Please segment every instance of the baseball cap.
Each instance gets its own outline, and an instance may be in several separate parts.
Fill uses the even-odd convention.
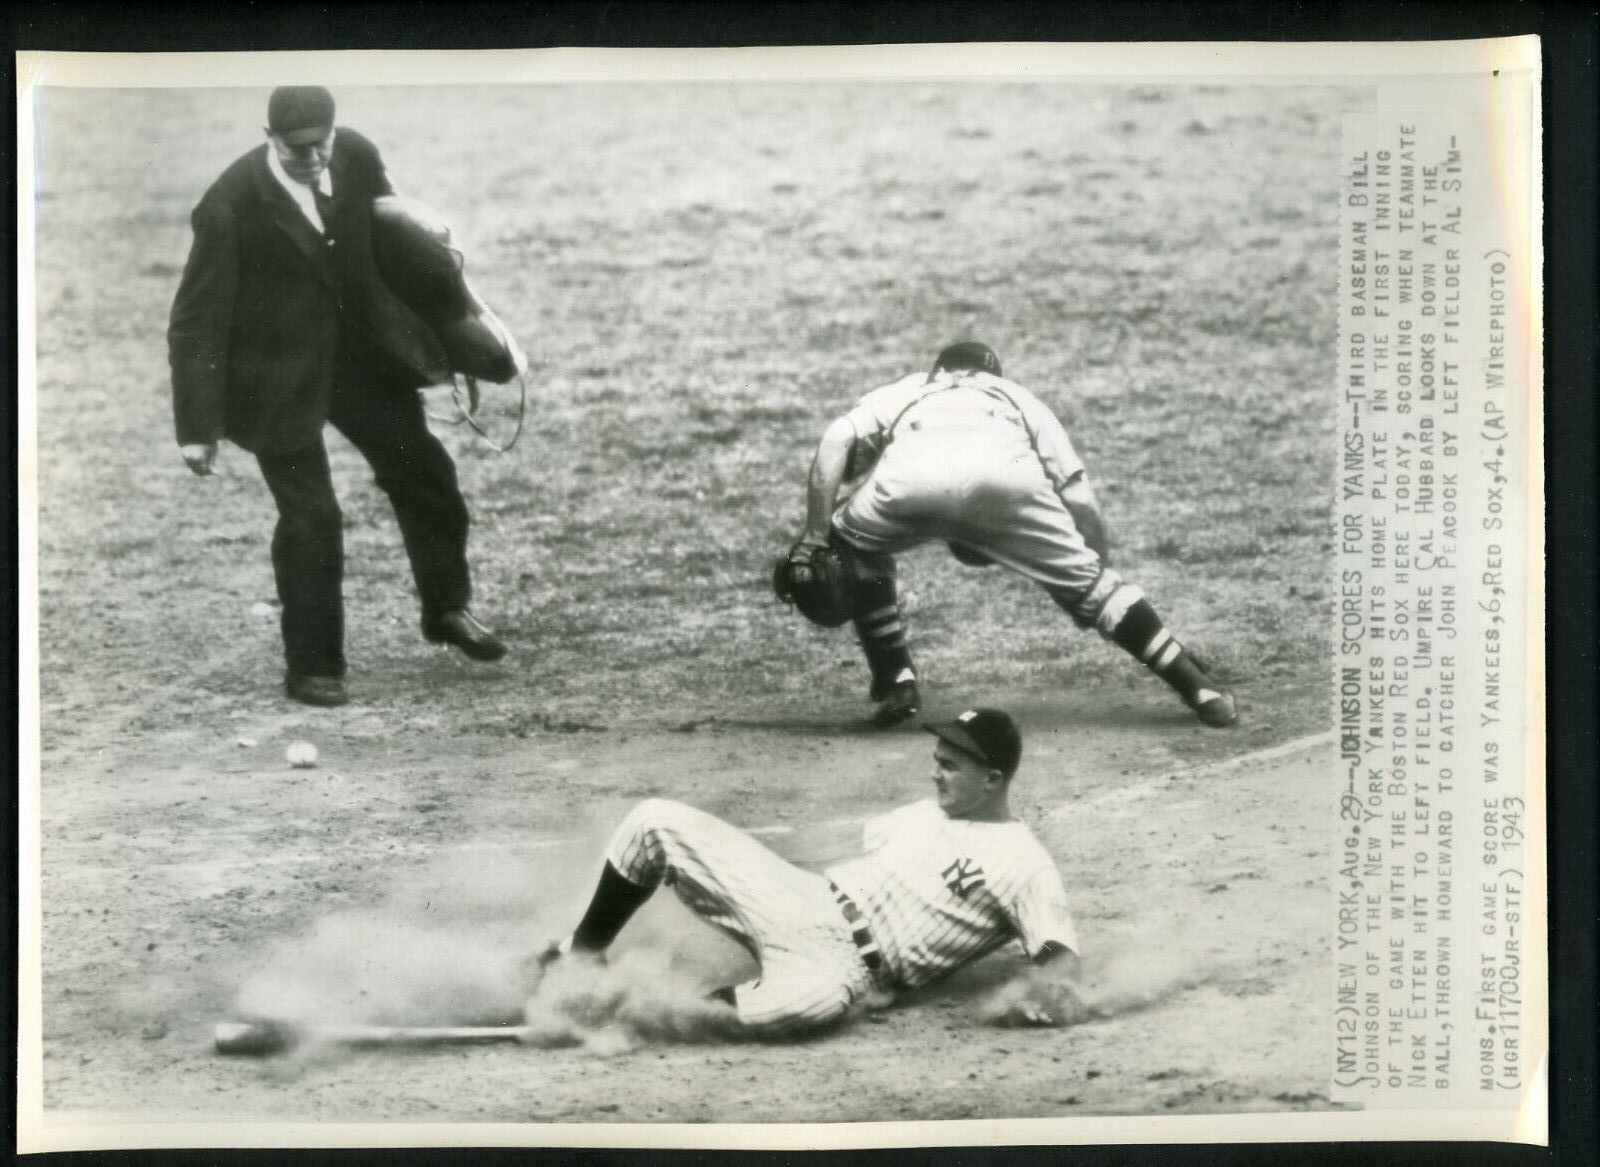
[[[303,145],[320,140],[335,123],[335,102],[330,92],[321,86],[288,86],[275,89],[269,97],[267,130],[281,136],[288,145]]]
[[[935,371],[942,369],[953,371],[960,370],[977,370],[997,376],[1001,375],[1000,361],[992,349],[980,342],[968,340],[950,344],[940,351],[934,365]]]
[[[999,710],[988,708],[977,708],[965,711],[949,721],[924,723],[924,728],[957,748],[1010,777],[1014,774],[1020,761],[1022,746],[1020,732],[1010,716]]]

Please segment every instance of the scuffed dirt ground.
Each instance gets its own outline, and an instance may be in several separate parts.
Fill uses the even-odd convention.
[[[429,89],[341,93],[346,119],[380,143],[401,187],[449,211],[479,283],[539,362],[528,437],[506,458],[447,431],[474,514],[478,606],[518,647],[503,668],[469,669],[421,644],[398,536],[364,465],[337,437],[329,443],[346,518],[353,706],[323,713],[283,702],[269,561],[270,502],[246,455],[228,449],[220,479],[191,481],[172,446],[162,336],[195,198],[251,137],[264,93],[50,93],[38,236],[44,1099],[51,1115],[577,1122],[867,1120],[1318,1108],[1327,1106],[1328,768],[1315,750],[1223,770],[1202,768],[1326,730],[1336,116],[1351,94],[1292,89],[904,85]],[[1238,689],[1245,716],[1237,732],[1208,733],[1115,650],[1077,632],[1023,580],[960,568],[937,548],[905,558],[906,607],[935,715],[981,700],[1017,711],[1029,740],[1017,803],[1063,866],[1104,1017],[1061,1032],[994,1031],[977,1023],[978,1001],[1008,970],[999,956],[918,1000],[801,1046],[595,1040],[590,1046],[224,1060],[208,1052],[211,1023],[248,1005],[354,1020],[448,1021],[517,1004],[516,959],[573,922],[608,827],[638,797],[677,796],[752,828],[797,860],[818,861],[848,846],[851,821],[926,793],[927,737],[860,732],[864,671],[848,638],[809,630],[770,602],[766,566],[798,527],[804,468],[822,426],[860,395],[963,333],[978,333],[1062,415],[1096,477],[1119,536],[1119,566]],[[736,970],[738,956],[667,903],[650,907],[619,964],[687,992]],[[320,747],[317,769],[289,770],[282,750],[299,737]],[[934,145],[970,165],[928,166]]]
[[[1061,861],[1088,954],[1088,997],[1108,1015],[1062,1031],[1003,1031],[980,1025],[977,1002],[1014,966],[1005,954],[844,1031],[795,1046],[638,1042],[616,1053],[603,1035],[589,1048],[329,1053],[264,1061],[212,1057],[209,1026],[244,1002],[293,1016],[377,1022],[458,1023],[515,1003],[514,959],[576,918],[605,824],[641,794],[681,796],[766,833],[769,843],[803,861],[824,860],[848,847],[851,817],[926,794],[927,739],[917,732],[800,740],[780,729],[713,723],[697,730],[563,736],[509,753],[456,741],[450,766],[363,733],[363,711],[240,724],[247,731],[316,738],[323,765],[304,772],[241,755],[230,769],[161,766],[161,742],[125,761],[79,804],[80,840],[51,831],[46,901],[80,908],[55,915],[47,1016],[46,1100],[65,1109],[330,1120],[663,1121],[812,1121],[1254,1110],[1326,1105],[1326,1071],[1315,1007],[1326,979],[1326,833],[1314,799],[1331,747],[1313,744],[1280,759],[1195,772],[1213,740],[1152,700],[1100,715],[1083,702],[1051,710],[1007,694],[1022,711],[1030,742],[1018,805]],[[669,902],[653,904],[618,963],[666,956],[685,993],[741,966],[735,951]]]

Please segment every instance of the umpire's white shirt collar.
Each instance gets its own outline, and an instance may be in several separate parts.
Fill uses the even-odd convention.
[[[269,141],[266,148],[269,169],[275,179],[288,193],[314,228],[320,233],[325,233],[325,227],[318,211],[310,186],[294,181],[283,168],[276,151]],[[315,185],[325,196],[332,197],[331,171],[326,167],[319,176]]]

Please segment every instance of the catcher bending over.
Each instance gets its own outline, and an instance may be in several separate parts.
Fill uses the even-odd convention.
[[[685,804],[656,798],[639,803],[614,833],[592,901],[573,934],[538,957],[540,966],[602,953],[659,885],[669,884],[692,911],[739,942],[759,963],[758,978],[711,994],[732,1007],[742,1025],[766,1034],[786,1034],[836,1022],[861,1005],[885,1005],[897,992],[927,985],[1010,941],[1017,941],[1033,963],[1004,994],[1007,1004],[998,1022],[1020,1025],[1058,1025],[1080,1019],[1087,1013],[1072,985],[1078,968],[1077,941],[1058,869],[1030,829],[1012,817],[1007,797],[1021,754],[1021,737],[1010,716],[996,710],[975,709],[927,729],[937,736],[932,777],[937,798],[902,807],[865,824],[865,855],[815,873],[793,866],[741,830]]]
[[[943,539],[962,562],[978,567],[997,563],[1039,583],[1081,628],[1093,628],[1139,660],[1171,686],[1207,726],[1224,727],[1236,722],[1235,700],[1174,637],[1140,590],[1109,567],[1105,521],[1085,470],[1058,418],[1026,388],[1001,376],[1000,361],[989,347],[970,340],[945,347],[929,374],[915,373],[871,392],[825,430],[810,470],[806,530],[774,573],[775,590],[817,623],[832,627],[851,620],[870,667],[875,724],[891,726],[915,714],[921,702],[897,597],[895,555],[932,539]],[[844,503],[837,502],[844,481],[864,472],[866,477]]]

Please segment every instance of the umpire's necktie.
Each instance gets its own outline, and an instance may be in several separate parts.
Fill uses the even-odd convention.
[[[333,196],[324,192],[320,186],[314,184],[311,189],[318,214],[322,221],[324,235],[331,237],[332,233],[334,203]]]

